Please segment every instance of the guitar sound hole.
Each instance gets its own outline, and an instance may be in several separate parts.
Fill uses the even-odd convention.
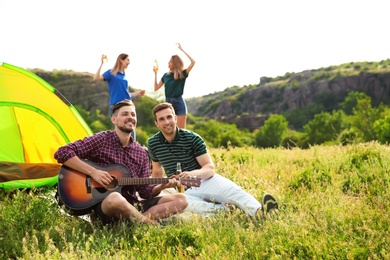
[[[118,185],[118,180],[113,176],[112,175],[113,179],[113,180],[107,187],[108,190],[113,189],[115,189]]]

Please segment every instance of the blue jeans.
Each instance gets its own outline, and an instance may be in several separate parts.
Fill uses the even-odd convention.
[[[178,115],[186,115],[187,113],[187,108],[185,100],[184,101],[183,97],[178,97],[176,98],[166,98],[166,102],[171,103],[175,111],[175,114]]]
[[[225,202],[234,205],[242,210],[251,216],[255,215],[257,210],[262,207],[261,203],[235,183],[232,181],[216,173],[211,179],[201,180],[201,187],[191,187],[185,191],[189,204],[187,208],[183,211],[188,211],[193,213],[204,214],[223,212],[228,211],[227,207],[220,203]]]

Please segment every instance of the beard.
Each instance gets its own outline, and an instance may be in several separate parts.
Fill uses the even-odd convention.
[[[120,130],[125,133],[129,133],[128,134],[132,132],[133,132],[133,128],[128,128],[124,126],[117,126],[119,130]]]

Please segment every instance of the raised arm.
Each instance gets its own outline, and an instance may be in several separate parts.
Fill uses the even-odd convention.
[[[154,83],[154,91],[156,91],[160,89],[163,85],[163,81],[162,83],[161,79],[159,83],[157,83],[157,70],[154,69],[155,76]]]
[[[178,48],[187,56],[191,63],[190,64],[187,68],[186,71],[187,69],[187,74],[189,74],[195,64],[195,60],[186,52],[183,50],[180,43],[177,43]]]
[[[101,69],[104,63],[105,58],[106,60],[106,55],[104,54],[102,54],[101,61],[101,63],[95,75],[94,76],[93,80],[96,81],[100,80],[104,80],[104,78],[101,74]]]

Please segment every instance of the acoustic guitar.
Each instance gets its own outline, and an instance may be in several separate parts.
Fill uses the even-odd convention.
[[[100,166],[89,161],[84,161],[87,163],[98,169],[108,172],[113,178],[113,181],[105,188],[98,183],[89,176],[83,173],[77,171],[64,165],[61,166],[58,177],[58,183],[57,188],[60,201],[76,215],[82,215],[88,213],[92,207],[104,200],[112,192],[121,192],[122,187],[128,185],[164,184],[169,183],[169,178],[136,178],[130,177],[128,170],[124,165],[115,164],[104,166]],[[182,178],[178,179],[182,185],[194,187],[199,187],[201,183],[199,178],[195,177],[190,177],[188,178]]]

